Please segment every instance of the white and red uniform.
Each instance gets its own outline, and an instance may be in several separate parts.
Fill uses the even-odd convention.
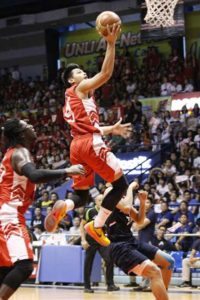
[[[74,176],[74,187],[77,188],[87,186],[93,186],[94,182],[94,172],[101,176],[105,180],[109,182],[113,182],[115,173],[119,172],[121,168],[120,167],[117,159],[113,153],[106,146],[102,139],[102,134],[99,125],[99,118],[97,109],[94,98],[92,97],[85,99],[79,99],[75,92],[76,85],[74,85],[65,91],[65,104],[63,110],[64,119],[68,122],[71,128],[71,134],[73,138],[70,148],[70,158],[71,164],[82,164],[86,171],[86,176]]]
[[[4,157],[0,166],[0,266],[11,266],[18,260],[28,259],[32,259],[33,257],[32,247],[30,241],[29,235],[26,227],[24,214],[28,207],[32,202],[34,198],[35,184],[29,181],[26,177],[18,175],[12,168],[11,159],[12,155],[16,148],[9,148],[6,153]]]

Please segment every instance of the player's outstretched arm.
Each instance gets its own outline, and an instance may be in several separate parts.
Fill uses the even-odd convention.
[[[118,135],[122,136],[124,138],[128,138],[131,134],[133,130],[131,123],[121,124],[122,120],[120,117],[120,120],[116,123],[114,125],[106,126],[101,126],[100,129],[102,133],[102,135],[110,135],[108,134]]]
[[[116,207],[121,211],[126,214],[128,215],[130,214],[130,210],[133,204],[133,190],[139,189],[138,188],[139,186],[137,182],[135,181],[133,181],[133,182],[129,184],[126,194],[126,196],[122,198],[119,202]]]
[[[43,183],[52,181],[60,178],[64,178],[68,176],[77,175],[84,175],[85,171],[82,165],[74,165],[68,168],[60,169],[56,170],[36,169],[36,167],[32,160],[30,153],[26,148],[19,148],[13,153],[12,158],[12,165],[14,170],[17,174],[26,176],[28,179],[34,183]]]
[[[145,191],[141,190],[138,192],[138,196],[140,203],[139,209],[138,211],[133,207],[131,207],[129,216],[139,225],[142,225],[144,222],[146,214],[145,213],[145,203],[147,199],[148,195],[149,194]]]
[[[114,67],[115,57],[115,45],[118,35],[120,31],[120,25],[115,24],[111,27],[107,26],[108,35],[104,37],[107,42],[107,44],[105,56],[103,64],[100,72],[98,73],[93,77],[89,79],[85,79],[81,81],[79,85],[77,86],[76,91],[85,94],[92,90],[94,90],[98,88],[108,81],[112,75]]]

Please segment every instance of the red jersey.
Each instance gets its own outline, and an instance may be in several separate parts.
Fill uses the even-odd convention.
[[[5,219],[5,223],[9,219],[15,219],[19,222],[25,223],[24,217],[23,215],[27,209],[29,205],[33,202],[34,198],[34,193],[36,185],[30,181],[27,177],[18,175],[13,169],[11,162],[11,157],[16,148],[9,148],[6,153],[4,157],[0,166],[0,220],[2,224]]]
[[[74,85],[65,91],[65,104],[63,108],[63,114],[64,118],[69,124],[71,128],[71,135],[74,137],[78,135],[84,135],[90,133],[101,133],[99,126],[99,119],[97,107],[94,98],[92,97],[85,99],[81,99],[76,95],[75,90],[75,89],[77,85]]]

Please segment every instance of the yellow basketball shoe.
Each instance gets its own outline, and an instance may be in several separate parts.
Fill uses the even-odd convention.
[[[47,215],[44,222],[44,226],[47,232],[55,232],[60,221],[66,216],[67,204],[62,200],[58,200],[54,205],[51,212]]]
[[[94,225],[94,221],[91,221],[87,223],[84,227],[86,231],[96,242],[105,247],[109,246],[110,245],[110,241],[105,235],[102,228],[95,228]]]

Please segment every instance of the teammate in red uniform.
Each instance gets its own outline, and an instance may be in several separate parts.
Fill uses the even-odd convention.
[[[28,207],[34,199],[35,183],[47,182],[56,179],[76,174],[84,174],[84,168],[80,165],[75,165],[65,169],[51,170],[36,169],[29,150],[36,137],[36,134],[32,126],[21,120],[13,119],[6,121],[2,129],[8,148],[0,166],[0,300],[5,300],[9,298],[21,284],[24,281],[28,278],[32,271],[33,254],[28,232],[26,228],[24,214]]]
[[[71,129],[71,133],[73,137],[70,150],[70,159],[72,164],[82,163],[86,171],[86,175],[84,178],[79,176],[73,176],[74,182],[73,186],[77,197],[70,200],[63,201],[63,207],[66,206],[66,211],[85,205],[88,199],[89,193],[89,187],[93,186],[94,182],[94,172],[100,175],[105,181],[112,183],[113,188],[106,196],[99,211],[98,215],[95,220],[86,224],[85,229],[95,240],[103,246],[108,246],[110,242],[108,238],[104,235],[102,228],[106,220],[109,216],[126,191],[128,185],[120,166],[118,160],[112,152],[106,146],[102,139],[102,136],[112,134],[127,137],[132,130],[131,124],[121,124],[121,119],[116,125],[100,127],[98,112],[93,95],[95,90],[107,82],[112,75],[115,58],[115,45],[117,37],[120,31],[120,27],[116,25],[111,30],[108,26],[108,35],[104,37],[107,42],[107,46],[104,61],[100,72],[91,78],[88,78],[86,73],[76,64],[69,64],[63,74],[63,82],[72,86],[66,90],[65,97],[65,104],[63,111],[65,120],[70,124]],[[54,231],[58,223],[58,219],[51,213],[47,216],[45,224],[48,231]]]

